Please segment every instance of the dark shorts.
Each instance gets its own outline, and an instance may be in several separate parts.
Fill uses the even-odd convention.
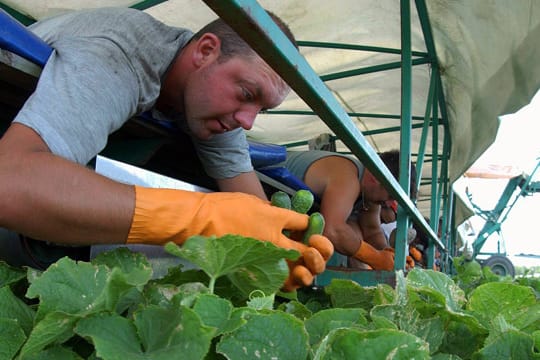
[[[36,269],[45,270],[47,267],[61,258],[66,256],[75,260],[89,261],[90,247],[86,246],[75,247],[73,246],[62,246],[43,241],[35,240],[6,229],[0,228],[0,259],[12,266],[17,267],[28,266]]]

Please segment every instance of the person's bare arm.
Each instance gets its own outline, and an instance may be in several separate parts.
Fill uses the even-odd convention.
[[[11,125],[0,141],[0,192],[3,203],[0,212],[0,226],[22,233],[33,238],[61,243],[78,244],[113,243],[124,243],[130,228],[134,207],[135,197],[133,187],[116,182],[97,174],[91,170],[52,154],[40,136],[31,129],[23,125],[15,123]]]
[[[368,204],[367,210],[360,210],[358,218],[358,223],[360,228],[363,235],[364,240],[377,249],[381,250],[387,247],[387,243],[386,238],[383,231],[381,227],[380,214],[381,206],[378,204]]]
[[[354,204],[360,192],[360,188],[358,178],[358,171],[355,165],[350,161],[346,159],[337,157],[327,157],[319,160],[311,166],[306,174],[306,184],[317,193],[320,194],[321,201],[320,210],[325,219],[325,226],[324,235],[328,237],[334,245],[336,251],[348,256],[354,255],[358,249],[362,240],[362,234],[351,227],[348,221],[353,209]]]
[[[232,178],[224,179],[217,179],[216,181],[220,190],[220,191],[231,192],[241,192],[255,195],[262,199],[267,200],[268,199],[264,191],[259,179],[254,171],[246,173],[243,173]]]

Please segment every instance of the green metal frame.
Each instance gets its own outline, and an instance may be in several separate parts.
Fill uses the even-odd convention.
[[[4,10],[13,17],[21,23],[27,26],[35,22],[35,19],[32,18],[18,11],[7,5],[0,2],[0,8]]]

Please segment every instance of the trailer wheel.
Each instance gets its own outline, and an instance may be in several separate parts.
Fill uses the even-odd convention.
[[[515,270],[514,266],[510,260],[505,256],[498,255],[494,255],[484,261],[482,265],[490,267],[493,273],[500,276],[510,276],[513,278],[515,275]]]

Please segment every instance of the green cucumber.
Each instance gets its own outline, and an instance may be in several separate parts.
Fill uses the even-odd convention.
[[[311,235],[318,234],[323,234],[324,229],[325,225],[325,221],[323,215],[318,212],[314,212],[309,216],[308,227],[304,234],[303,239],[303,244],[309,245],[309,239]]]
[[[300,213],[305,214],[310,210],[314,202],[314,195],[309,190],[301,189],[296,192],[293,196],[291,201],[291,205],[293,210]]]
[[[291,210],[291,200],[288,194],[282,191],[277,191],[272,194],[271,199],[271,204],[278,207],[287,209]]]
[[[290,210],[291,208],[291,200],[288,194],[282,191],[277,191],[272,194],[271,199],[271,204],[274,206],[287,209]],[[290,231],[285,229],[281,231],[285,236],[290,237]]]

